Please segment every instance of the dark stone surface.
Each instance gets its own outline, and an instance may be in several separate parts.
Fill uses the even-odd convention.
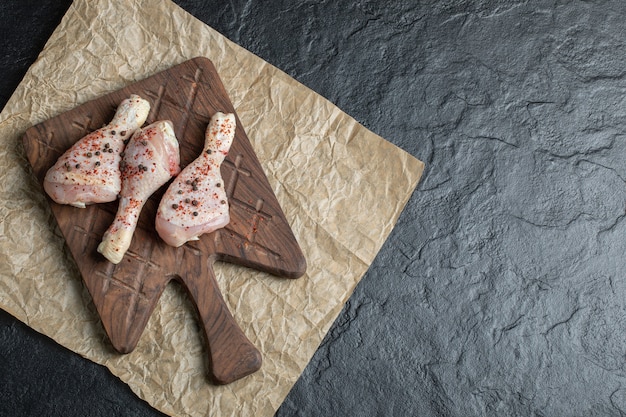
[[[95,364],[66,349],[47,337],[35,332],[0,309],[0,392],[0,416],[88,416],[99,417],[122,416],[140,417],[149,416],[163,416],[137,397],[130,389],[104,367]]]
[[[399,416],[622,416],[626,414],[626,220],[626,4],[619,1],[531,2],[461,1],[345,2],[176,1],[181,6],[234,41],[247,48],[337,104],[359,122],[427,163],[425,175],[387,242],[276,416],[380,415]],[[96,415],[113,415],[122,403],[138,416],[156,415],[105,370],[28,331],[3,314],[0,324],[0,415],[13,415],[13,405],[23,415],[84,415],[84,398],[92,398],[108,410]],[[1,99],[6,101],[70,2],[23,2],[14,0],[0,4],[2,66]],[[65,384],[67,389],[50,388],[50,380]]]

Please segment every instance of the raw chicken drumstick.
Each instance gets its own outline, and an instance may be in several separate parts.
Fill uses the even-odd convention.
[[[236,123],[234,114],[225,114],[218,112],[211,118],[205,134],[205,146],[200,156],[186,167],[176,178],[168,188],[161,201],[157,212],[155,225],[158,233],[163,240],[171,246],[178,247],[191,240],[197,240],[200,235],[211,232],[227,225],[230,221],[228,201],[220,171],[221,164],[228,152],[234,138]]]
[[[130,245],[139,217],[140,212],[148,198],[172,177],[180,172],[179,144],[176,138],[170,121],[158,121],[136,132],[132,137],[124,151],[123,159],[120,163],[122,185],[118,210],[115,219],[104,235],[102,241],[96,249],[111,262],[115,264],[119,263]]]
[[[85,136],[68,149],[47,172],[43,184],[44,189],[55,202],[82,208],[89,204],[115,201],[120,191],[121,185],[119,166],[125,140],[144,124],[149,112],[150,106],[148,102],[137,95],[132,95],[120,104],[113,119],[108,125]]]

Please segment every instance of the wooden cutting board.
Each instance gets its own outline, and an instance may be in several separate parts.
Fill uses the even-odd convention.
[[[238,117],[234,142],[221,170],[229,199],[231,221],[228,226],[177,248],[166,245],[158,236],[153,225],[159,201],[169,183],[152,196],[143,209],[131,245],[120,265],[111,264],[95,250],[117,211],[117,202],[89,206],[83,209],[57,204],[48,198],[54,215],[95,304],[103,325],[114,348],[123,354],[134,349],[163,290],[171,280],[180,280],[194,302],[207,339],[210,373],[216,383],[225,384],[255,372],[261,365],[261,355],[239,328],[223,299],[213,273],[213,263],[218,260],[230,262],[287,278],[297,278],[305,273],[306,263],[301,250],[265,175]],[[236,113],[213,64],[207,58],[195,58],[71,110],[28,129],[22,138],[28,159],[38,180],[42,185],[45,174],[63,152],[86,134],[108,123],[112,118],[119,103],[132,94],[137,94],[150,102],[151,108],[146,124],[165,119],[171,120],[180,144],[181,168],[193,161],[202,150],[205,130],[211,116],[218,111]]]

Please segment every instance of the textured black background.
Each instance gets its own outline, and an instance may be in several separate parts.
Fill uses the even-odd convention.
[[[626,416],[626,257],[626,3],[619,1],[336,1],[176,1],[179,5],[234,41],[268,61],[332,101],[369,128],[427,163],[426,174],[384,247],[276,416]],[[82,359],[1,313],[0,318],[0,416],[159,416],[105,369]],[[4,105],[71,2],[3,0],[0,6],[0,100]]]

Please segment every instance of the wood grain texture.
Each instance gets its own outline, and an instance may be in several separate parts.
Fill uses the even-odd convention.
[[[211,376],[216,383],[225,384],[255,372],[261,365],[261,355],[240,329],[222,298],[212,268],[215,261],[221,260],[253,268],[286,278],[297,278],[305,273],[306,261],[238,118],[235,139],[221,170],[229,199],[231,220],[228,226],[177,248],[166,245],[158,236],[154,228],[154,221],[159,201],[169,183],[156,192],[145,205],[129,250],[120,264],[111,264],[95,250],[103,234],[114,218],[117,202],[89,206],[83,209],[57,204],[49,199],[52,210],[96,306],[103,325],[115,349],[126,354],[134,349],[163,290],[171,280],[178,280],[184,285],[195,304],[206,335]],[[202,150],[205,130],[211,116],[218,111],[236,113],[212,63],[207,58],[195,58],[83,105],[30,128],[23,137],[24,146],[34,173],[41,184],[47,171],[64,151],[86,134],[108,123],[112,118],[119,103],[132,94],[137,94],[150,102],[151,108],[146,124],[165,119],[171,120],[180,145],[182,167],[193,161]]]

